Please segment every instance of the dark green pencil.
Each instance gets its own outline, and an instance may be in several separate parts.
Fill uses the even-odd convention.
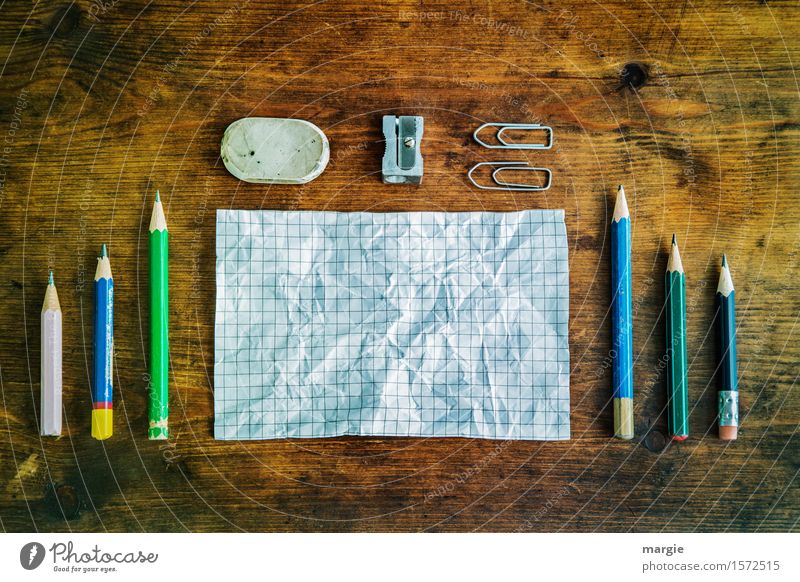
[[[666,297],[666,334],[668,366],[667,371],[668,399],[668,428],[670,436],[675,440],[684,441],[688,436],[688,377],[686,337],[686,309],[685,276],[675,234],[673,234],[671,250],[665,277]]]

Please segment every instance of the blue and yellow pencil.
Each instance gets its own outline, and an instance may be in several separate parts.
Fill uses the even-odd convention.
[[[95,355],[94,370],[94,381],[92,389],[92,435],[95,439],[103,440],[113,436],[113,385],[112,381],[113,369],[113,281],[106,244],[102,245],[95,275],[95,315],[94,348]]]
[[[614,436],[628,441],[634,437],[633,405],[633,339],[631,261],[631,221],[623,186],[619,185],[618,192],[611,224],[611,273],[612,307],[613,400],[614,416]]]

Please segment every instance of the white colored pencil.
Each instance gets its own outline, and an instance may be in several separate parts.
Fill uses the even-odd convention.
[[[62,314],[55,286],[52,272],[51,271],[43,305],[41,316],[41,425],[40,435],[45,436],[60,436],[62,428]]]

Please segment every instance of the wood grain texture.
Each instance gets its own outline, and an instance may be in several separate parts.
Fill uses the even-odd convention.
[[[661,531],[797,531],[800,514],[798,423],[800,232],[800,94],[796,69],[800,59],[800,12],[795,1],[655,2],[512,1],[416,2],[89,2],[3,3],[0,21],[0,255],[0,414],[0,527],[7,531]],[[504,442],[458,439],[348,438],[237,443],[213,441],[214,212],[216,208],[372,211],[566,208],[571,270],[572,441],[559,443]],[[237,118],[254,115],[299,117],[319,125],[331,139],[331,163],[321,178],[302,187],[241,184],[225,171],[218,156],[223,129]],[[611,440],[608,226],[617,183],[625,184],[633,220],[636,441]],[[147,441],[147,226],[155,188],[164,198],[171,238],[171,439],[165,443]],[[466,170],[475,162],[500,157],[473,144],[470,132],[484,121],[544,122],[555,128],[555,146],[550,152],[511,152],[503,156],[553,167],[555,185],[546,193],[481,192],[467,185]],[[668,446],[666,434],[663,300],[666,253],[673,231],[680,238],[687,282],[691,438]],[[107,241],[115,273],[115,437],[103,443],[90,439],[91,281],[97,249]],[[737,291],[742,419],[739,440],[727,445],[716,439],[714,292],[721,253],[727,251]],[[64,316],[64,436],[57,440],[37,437],[39,312],[49,269],[54,269]],[[420,188],[380,184],[381,116],[387,112],[424,115],[425,178]]]

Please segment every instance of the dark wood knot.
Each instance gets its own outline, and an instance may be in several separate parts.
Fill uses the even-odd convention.
[[[647,82],[649,75],[649,69],[646,64],[635,62],[625,64],[620,74],[620,81],[622,86],[633,89],[637,89],[641,87]]]
[[[58,7],[52,16],[49,21],[48,26],[52,35],[58,38],[65,38],[69,36],[78,28],[81,18],[82,12],[80,6],[76,3],[72,2]]]
[[[71,520],[78,517],[84,505],[81,497],[77,490],[72,486],[61,484],[49,484],[46,489],[44,501],[47,509],[50,514],[57,518],[67,520]]]
[[[657,430],[650,430],[644,438],[643,443],[646,449],[655,453],[660,453],[665,449],[668,443],[668,440],[662,432]]]

